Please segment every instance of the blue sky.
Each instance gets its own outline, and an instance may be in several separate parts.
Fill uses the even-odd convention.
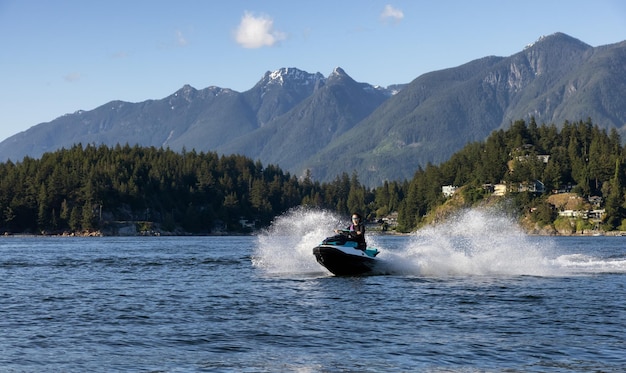
[[[312,73],[319,72],[326,76],[336,67],[341,67],[357,81],[386,86],[397,83],[407,83],[427,72],[455,66],[489,55],[510,56],[542,36],[561,31],[595,47],[626,40],[626,2],[621,0],[528,0],[522,1],[466,0],[334,0],[298,1],[188,0],[170,1],[148,0],[0,0],[0,86],[0,141],[35,125],[78,110],[91,110],[112,100],[135,102],[166,97],[188,83],[198,89],[214,86],[244,91],[254,86],[266,72],[285,67],[295,67]]]

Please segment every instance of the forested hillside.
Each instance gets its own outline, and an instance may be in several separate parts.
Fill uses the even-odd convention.
[[[625,216],[624,183],[626,176],[624,168],[625,158],[619,135],[614,128],[608,133],[590,121],[574,123],[565,122],[559,131],[555,125],[539,126],[532,119],[529,124],[522,120],[515,122],[510,129],[496,131],[484,142],[471,143],[440,166],[429,165],[417,171],[409,186],[406,197],[401,206],[399,220],[405,230],[423,224],[429,213],[445,202],[441,189],[442,185],[462,186],[464,204],[469,206],[480,203],[491,196],[493,184],[505,184],[514,214],[526,215],[541,225],[553,224],[557,219],[558,207],[550,204],[547,199],[551,194],[568,191],[585,198],[594,196],[601,197],[606,211],[603,221],[605,230],[619,229]],[[543,192],[533,192],[531,187],[538,180],[545,187]]]
[[[121,222],[140,222],[139,230],[155,230],[160,232],[189,233],[235,232],[245,230],[240,221],[246,221],[257,227],[267,226],[273,218],[290,208],[301,205],[310,205],[347,214],[351,211],[366,211],[366,204],[374,200],[373,194],[360,185],[356,176],[344,174],[333,182],[320,185],[307,178],[300,180],[272,165],[266,167],[243,156],[219,156],[215,153],[177,152],[157,148],[89,146],[76,145],[71,148],[44,154],[41,159],[25,158],[22,162],[0,164],[0,230],[10,233],[36,233],[91,232],[109,228]]]
[[[560,125],[538,126],[533,119],[528,123],[520,119],[507,130],[496,131],[483,142],[471,143],[439,166],[431,165],[418,169],[411,181],[385,182],[380,188],[370,189],[361,184],[356,173],[349,175],[345,173],[328,183],[313,182],[309,177],[299,179],[272,165],[265,166],[241,155],[220,156],[215,153],[177,152],[162,149],[124,146],[76,146],[46,154],[40,159],[25,158],[17,163],[8,162],[0,164],[0,230],[9,233],[79,233],[103,231],[115,234],[115,224],[132,221],[139,229],[167,234],[200,234],[238,232],[269,225],[276,216],[297,206],[325,209],[346,215],[354,211],[362,212],[371,223],[397,211],[399,231],[409,231],[433,221],[432,215],[450,200],[442,194],[442,185],[459,187],[456,197],[456,208],[483,205],[487,202],[506,201],[506,212],[531,220],[541,226],[559,225],[558,209],[550,196],[567,190],[585,199],[596,196],[604,213],[601,223],[604,230],[624,230],[626,160],[617,130],[607,132],[590,121]],[[494,197],[494,184],[506,187],[505,197]],[[541,191],[530,187],[538,183],[542,185]]]

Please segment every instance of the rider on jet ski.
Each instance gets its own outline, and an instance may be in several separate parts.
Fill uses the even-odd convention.
[[[352,213],[352,224],[347,227],[347,231],[343,231],[338,229],[334,229],[336,233],[340,233],[348,236],[352,240],[356,241],[358,244],[357,248],[364,250],[368,247],[365,240],[365,226],[362,220],[361,215],[357,213]]]

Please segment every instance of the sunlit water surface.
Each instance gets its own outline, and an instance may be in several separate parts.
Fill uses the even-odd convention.
[[[270,228],[252,237],[46,238],[24,237],[0,237],[0,370],[11,372],[63,371],[67,372],[108,371],[185,372],[189,371],[284,372],[479,371],[543,372],[550,371],[621,371],[626,364],[626,237],[588,237],[564,238],[527,236],[513,223],[498,214],[468,210],[446,224],[421,230],[409,236],[368,236],[369,246],[379,247],[387,275],[360,277],[334,277],[316,262],[310,250],[334,229],[348,223],[327,212],[301,209],[277,218]]]

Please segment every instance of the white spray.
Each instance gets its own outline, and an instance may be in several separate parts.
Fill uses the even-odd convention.
[[[495,210],[472,209],[461,211],[445,222],[416,231],[404,240],[393,240],[393,247],[386,247],[389,241],[383,236],[367,235],[368,246],[381,249],[380,257],[385,273],[400,275],[409,275],[429,277],[464,276],[558,276],[595,272],[626,272],[626,261],[624,257],[607,260],[574,253],[558,253],[565,248],[559,248],[554,239],[533,237],[526,234],[513,219]],[[253,260],[254,265],[269,274],[314,274],[327,273],[315,260],[311,250],[326,237],[332,235],[334,228],[343,227],[348,223],[332,212],[298,207],[277,218],[269,228],[258,235]]]
[[[548,254],[553,252],[553,242],[544,240],[540,244],[526,235],[512,219],[496,211],[474,210],[464,210],[442,224],[427,227],[414,233],[406,247],[399,251],[393,252],[389,259],[397,272],[408,274],[418,273],[423,276],[492,275],[535,275],[540,276],[559,274],[559,267],[554,265]]]
[[[347,224],[331,212],[301,207],[291,210],[277,218],[268,229],[260,233],[257,238],[257,242],[252,264],[270,274],[291,273],[316,273],[324,272],[323,268],[317,263],[312,253],[312,249],[320,243],[325,238],[334,234],[332,230]]]

